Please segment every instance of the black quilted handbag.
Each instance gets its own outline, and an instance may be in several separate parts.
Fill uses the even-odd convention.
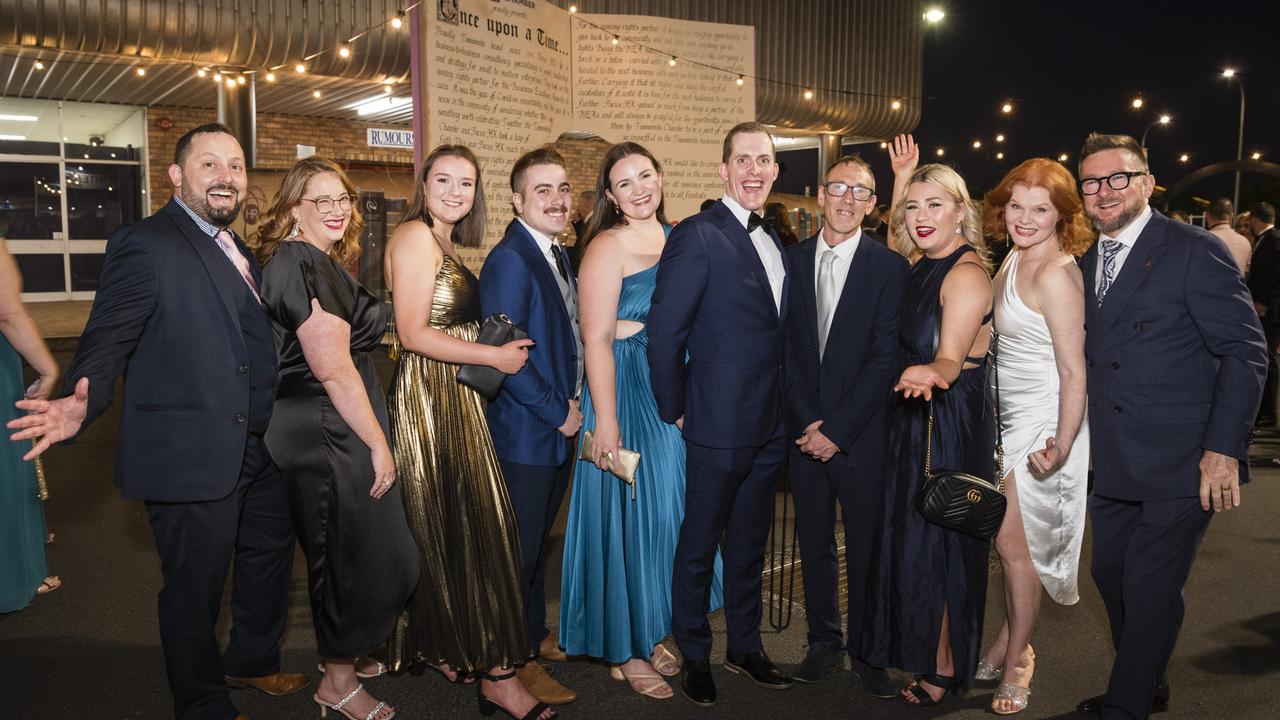
[[[924,518],[935,525],[986,540],[991,538],[999,531],[1007,506],[1006,498],[1003,492],[1004,470],[1004,452],[998,418],[997,423],[998,436],[996,448],[997,480],[996,484],[968,473],[949,470],[932,471],[931,449],[934,420],[932,404],[930,400],[924,471],[924,483],[917,499],[917,507]],[[995,374],[995,389],[997,412],[999,405],[999,384],[994,349],[989,360]]]

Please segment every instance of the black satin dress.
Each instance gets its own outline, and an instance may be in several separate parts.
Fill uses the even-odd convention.
[[[873,555],[863,637],[862,659],[875,666],[898,668],[914,674],[934,674],[944,608],[949,612],[951,645],[958,685],[968,688],[976,670],[987,589],[989,542],[927,523],[915,505],[922,485],[929,406],[922,398],[906,399],[896,393],[890,411],[886,465],[888,474],[880,547]],[[933,391],[934,429],[931,455],[934,469],[960,470],[985,478],[994,478],[994,414],[986,401],[986,358],[969,358],[979,366],[963,370],[947,391]],[[912,269],[900,321],[900,368],[933,362],[941,317],[940,292],[945,276],[971,247],[965,246],[943,259],[921,258]]]
[[[400,492],[394,487],[377,500],[369,495],[374,476],[370,450],[342,418],[307,363],[295,331],[311,316],[314,297],[325,311],[349,322],[351,356],[385,436],[389,429],[384,395],[370,353],[377,348],[387,324],[382,303],[349,275],[333,258],[306,242],[284,242],[264,268],[261,296],[273,323],[280,359],[280,386],[265,440],[268,450],[288,482],[297,537],[307,560],[310,598],[320,656],[328,658],[356,658],[385,643],[418,578],[418,554],[407,523]]]

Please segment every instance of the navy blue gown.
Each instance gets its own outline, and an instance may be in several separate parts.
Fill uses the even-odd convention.
[[[896,393],[890,410],[887,461],[887,485],[879,549],[873,553],[863,641],[863,657],[873,666],[894,667],[915,674],[936,674],[936,654],[944,609],[949,612],[955,675],[960,686],[968,687],[976,670],[987,588],[989,543],[927,522],[917,510],[916,501],[922,485],[929,406],[922,398],[906,399]],[[985,478],[993,479],[994,427],[990,404],[986,402],[985,360],[977,367],[964,369],[948,391],[933,391],[934,430],[932,448],[933,468],[964,471]],[[933,362],[941,317],[940,290],[946,274],[970,248],[965,246],[943,259],[921,258],[912,269],[900,323],[901,368]]]

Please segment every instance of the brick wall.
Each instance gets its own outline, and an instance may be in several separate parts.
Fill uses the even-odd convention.
[[[407,149],[375,148],[367,146],[366,129],[372,127],[400,127],[389,124],[274,114],[259,113],[257,117],[257,154],[256,171],[284,171],[297,160],[296,145],[315,145],[317,154],[326,156],[343,164],[356,163],[403,165],[406,177],[411,175],[412,151]],[[215,110],[154,106],[148,109],[148,148],[150,211],[155,212],[172,195],[167,173],[177,141],[187,131],[202,124],[216,121]],[[171,126],[166,130],[161,127],[165,118]],[[250,182],[254,185],[254,171],[250,172]]]

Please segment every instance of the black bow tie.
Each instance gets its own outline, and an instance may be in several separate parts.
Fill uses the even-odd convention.
[[[772,229],[773,225],[772,220],[762,216],[754,212],[749,214],[747,226],[748,233],[750,233],[762,226],[767,229]]]

